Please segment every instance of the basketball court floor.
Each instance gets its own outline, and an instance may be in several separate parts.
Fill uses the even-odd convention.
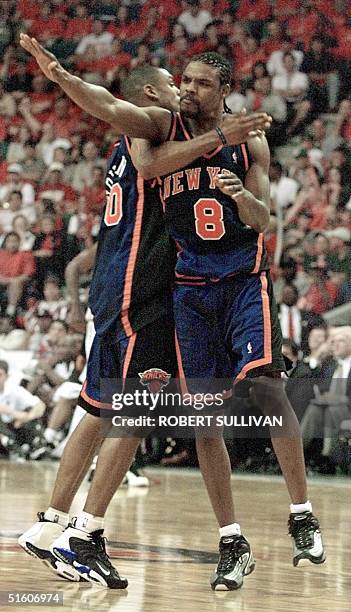
[[[351,481],[347,479],[311,479],[310,496],[322,525],[327,549],[327,562],[321,566],[306,565],[293,569],[290,539],[287,535],[288,498],[282,479],[277,477],[233,475],[233,488],[237,501],[237,514],[245,535],[251,543],[257,562],[254,573],[246,578],[243,589],[235,592],[211,592],[209,578],[217,558],[218,532],[200,476],[197,471],[148,469],[152,484],[149,490],[122,489],[115,495],[107,515],[106,534],[109,539],[109,553],[121,574],[129,577],[128,591],[112,591],[85,583],[71,583],[57,578],[39,561],[28,556],[17,544],[17,536],[34,522],[37,511],[46,509],[58,465],[50,463],[12,464],[3,460],[0,464],[0,591],[21,592],[25,591],[47,593],[58,592],[63,594],[63,606],[0,605],[0,610],[78,610],[150,612],[183,611],[206,612],[231,610],[241,612],[346,612],[351,610]],[[75,500],[74,510],[82,509],[88,485],[84,482]]]

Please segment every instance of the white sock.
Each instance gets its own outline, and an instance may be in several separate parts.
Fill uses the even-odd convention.
[[[306,501],[305,503],[297,504],[290,504],[290,513],[295,514],[302,513],[307,511],[312,512],[312,505],[310,501]]]
[[[92,532],[100,529],[104,529],[104,517],[98,517],[84,511],[77,515],[74,525],[75,528],[84,531],[88,533],[92,533]]]
[[[51,428],[46,428],[44,432],[44,436],[45,440],[49,443],[53,443],[55,439],[58,432],[55,430]]]
[[[227,525],[223,527],[219,528],[219,531],[220,537],[226,537],[234,535],[241,535],[241,529],[239,524],[237,523],[232,523],[234,524]]]
[[[69,521],[69,517],[68,513],[63,512],[51,507],[50,507],[45,511],[44,516],[44,518],[49,521],[57,523],[61,526],[65,528],[67,527]]]

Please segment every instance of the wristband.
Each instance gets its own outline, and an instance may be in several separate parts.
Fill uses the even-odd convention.
[[[216,127],[215,130],[223,145],[227,145],[228,143],[226,138],[221,128],[220,127]]]

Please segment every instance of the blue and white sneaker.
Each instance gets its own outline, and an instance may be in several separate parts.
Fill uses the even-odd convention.
[[[126,589],[128,585],[128,581],[124,578],[120,577],[117,570],[112,564],[106,552],[106,540],[103,536],[103,530],[96,530],[90,534],[69,525],[67,529],[53,542],[50,548],[53,555],[59,560],[65,563],[69,563],[79,574],[83,578],[93,583],[112,589]]]
[[[72,566],[54,556],[50,549],[51,544],[62,534],[63,530],[62,526],[55,522],[47,521],[44,517],[44,512],[38,512],[38,521],[29,529],[20,536],[17,543],[30,555],[39,559],[51,570],[57,575],[68,580],[76,582],[80,582],[80,575]]]

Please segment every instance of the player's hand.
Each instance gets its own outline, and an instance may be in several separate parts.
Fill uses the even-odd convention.
[[[251,138],[262,135],[266,129],[269,129],[271,125],[272,119],[267,113],[262,112],[258,113],[246,114],[245,110],[237,115],[226,115],[221,128],[227,140],[228,144],[233,145],[241,144]]]
[[[222,192],[230,197],[235,200],[245,197],[246,191],[242,182],[236,174],[232,172],[218,174],[215,180],[217,186]]]
[[[20,45],[35,58],[40,68],[47,78],[55,82],[59,82],[59,78],[65,71],[55,56],[44,48],[35,38],[30,38],[27,34],[21,33],[20,36]]]

